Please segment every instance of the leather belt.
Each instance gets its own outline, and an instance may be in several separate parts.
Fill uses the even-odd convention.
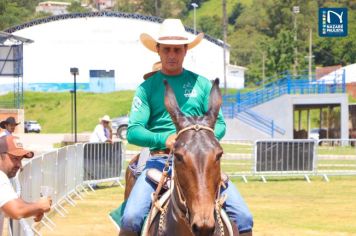
[[[149,152],[152,154],[150,155],[165,155],[170,153],[170,150],[168,149],[164,149],[166,150],[157,150]]]

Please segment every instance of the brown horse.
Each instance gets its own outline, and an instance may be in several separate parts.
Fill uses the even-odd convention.
[[[173,188],[170,199],[164,209],[162,217],[162,211],[155,217],[148,230],[148,235],[180,235],[188,236],[193,235],[228,235],[227,227],[221,221],[219,213],[216,209],[221,183],[221,176],[220,159],[223,153],[223,150],[215,136],[213,131],[220,108],[222,100],[219,86],[219,80],[216,78],[210,93],[208,112],[204,116],[198,117],[186,117],[180,110],[173,91],[165,80],[165,105],[176,127],[178,134],[173,151],[174,157],[173,184]],[[131,175],[127,175],[127,181],[133,185],[135,178]],[[237,225],[233,225],[234,235],[238,235]],[[129,191],[132,187],[128,187],[125,196],[129,196]]]

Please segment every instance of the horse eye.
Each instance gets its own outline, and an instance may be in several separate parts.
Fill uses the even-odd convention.
[[[220,161],[221,158],[223,154],[223,152],[219,153],[216,155],[216,161]]]
[[[183,156],[177,153],[174,154],[175,159],[179,162],[183,162]]]

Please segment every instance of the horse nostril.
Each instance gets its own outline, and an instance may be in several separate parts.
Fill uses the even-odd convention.
[[[198,226],[196,226],[198,225],[194,223],[192,226],[193,233],[196,234],[199,230]]]
[[[197,236],[201,235],[208,236],[213,235],[213,234],[215,230],[215,226],[211,227],[205,226],[207,225],[201,226],[200,227],[197,223],[193,223],[195,224],[192,224],[192,230],[193,234]]]

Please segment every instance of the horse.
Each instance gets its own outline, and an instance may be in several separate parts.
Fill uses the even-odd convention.
[[[187,117],[180,110],[173,91],[166,80],[164,81],[165,89],[165,93],[164,104],[174,123],[177,131],[177,136],[173,152],[173,164],[171,194],[167,204],[161,208],[159,213],[152,219],[152,223],[148,226],[147,235],[178,235],[191,236],[229,235],[227,226],[222,222],[220,214],[221,202],[219,206],[220,194],[220,189],[222,185],[221,174],[221,166],[220,162],[223,152],[222,148],[214,134],[214,128],[222,101],[221,93],[219,87],[219,80],[215,79],[210,93],[208,110],[203,116],[195,117]],[[126,179],[130,184],[134,184],[134,178],[132,174],[127,174]],[[237,226],[231,222],[233,230],[233,235],[238,235]],[[133,187],[129,185],[125,191],[125,198],[129,195],[130,189]]]

